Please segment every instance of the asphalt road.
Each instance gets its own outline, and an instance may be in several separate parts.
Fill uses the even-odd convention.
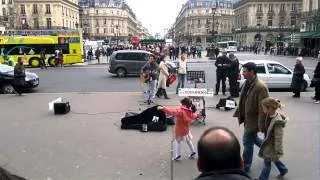
[[[40,86],[34,90],[34,92],[43,93],[52,93],[75,92],[141,92],[142,87],[137,77],[128,77],[120,79],[107,72],[108,65],[105,64],[101,65],[89,65],[72,67],[56,68],[50,68],[45,70],[37,69],[29,69],[29,70],[38,74],[40,78]],[[212,60],[200,63],[188,63],[189,70],[204,70],[206,73],[206,83],[199,86],[212,88],[214,85],[216,77],[215,72],[215,67]],[[293,68],[296,60],[292,57],[284,57],[264,55],[255,55],[251,53],[237,53],[238,58],[241,60],[257,59],[266,60],[275,60],[280,62],[289,68]],[[307,73],[311,76],[317,61],[309,59],[305,59],[303,62],[305,66]],[[169,87],[167,91],[175,91],[175,87]],[[190,84],[187,86],[191,87],[194,85]],[[203,59],[198,60],[202,61]]]

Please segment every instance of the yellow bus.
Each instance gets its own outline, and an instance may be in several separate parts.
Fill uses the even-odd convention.
[[[81,31],[77,30],[68,30],[52,31],[41,30],[37,31],[33,30],[31,31],[15,32],[9,35],[0,36],[0,63],[2,63],[7,59],[11,59],[15,62],[17,62],[18,57],[23,57],[24,61],[24,64],[33,67],[40,67],[40,54],[42,50],[45,50],[46,58],[46,64],[53,66],[55,65],[55,56],[57,51],[62,52],[63,56],[63,64],[69,64],[82,63],[83,48],[83,44]]]

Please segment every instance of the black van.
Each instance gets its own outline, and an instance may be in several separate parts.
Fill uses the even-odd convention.
[[[115,74],[119,77],[125,77],[125,76],[130,74],[135,75],[139,75],[141,71],[141,68],[145,65],[148,60],[149,56],[153,54],[149,52],[142,50],[118,50],[113,53],[110,58],[109,66],[109,70],[108,71],[113,74]]]

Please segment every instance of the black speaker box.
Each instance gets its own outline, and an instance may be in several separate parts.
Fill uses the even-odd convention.
[[[59,103],[54,103],[54,113],[57,114],[67,114],[70,110],[70,106],[69,102],[57,102]]]

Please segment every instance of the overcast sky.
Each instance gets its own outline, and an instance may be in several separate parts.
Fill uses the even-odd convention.
[[[134,13],[135,13],[137,17],[142,23],[142,25],[146,27],[152,35],[155,35],[155,33],[160,33],[162,36],[164,33],[164,28],[168,29],[175,21],[175,19],[180,11],[182,6],[188,0],[126,0],[126,1],[132,9]]]

